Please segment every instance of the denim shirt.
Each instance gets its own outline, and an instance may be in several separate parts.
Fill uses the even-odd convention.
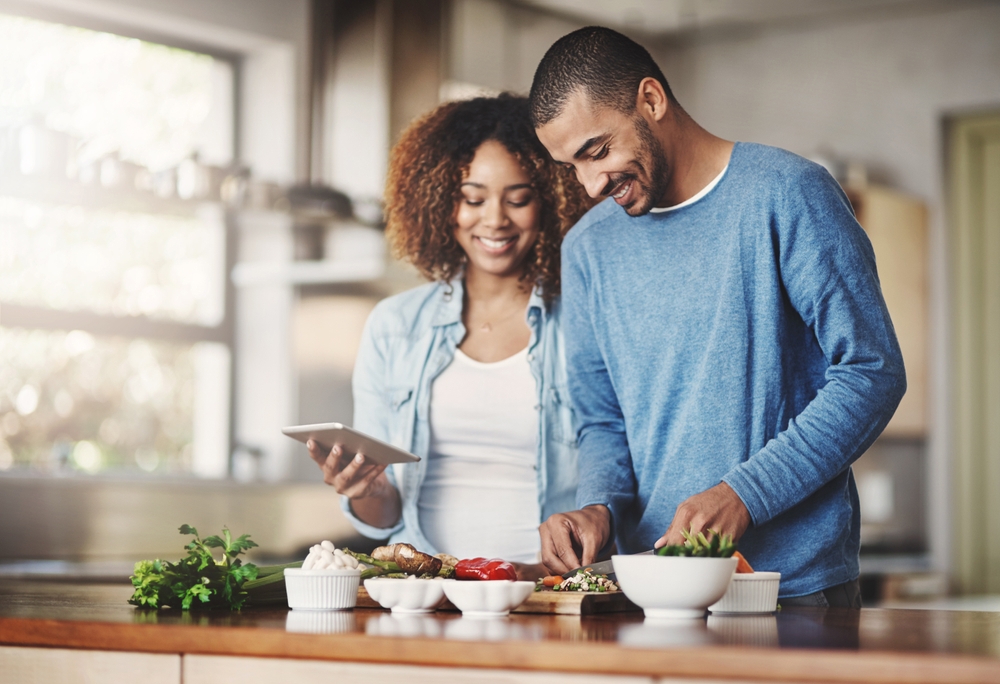
[[[429,413],[432,381],[450,364],[467,331],[462,323],[463,281],[459,278],[450,283],[434,282],[385,299],[375,307],[365,326],[353,374],[354,428],[420,456],[420,462],[391,465],[385,473],[401,495],[402,519],[390,528],[377,528],[360,521],[351,511],[347,497],[341,497],[341,508],[359,533],[370,538],[410,543],[426,553],[440,553],[425,537],[419,525],[418,500],[425,475],[430,438]],[[540,516],[539,524],[552,514],[574,509],[578,478],[576,436],[573,411],[568,397],[565,356],[558,298],[547,308],[538,292],[532,292],[525,317],[531,332],[527,356],[536,385],[538,420],[536,476]],[[503,420],[502,413],[490,420]]]

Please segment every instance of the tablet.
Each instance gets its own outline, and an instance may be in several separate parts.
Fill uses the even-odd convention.
[[[420,458],[401,449],[339,423],[324,423],[320,424],[287,427],[282,429],[283,434],[305,443],[310,439],[314,440],[327,452],[336,444],[341,444],[346,454],[360,453],[371,461],[381,465],[419,461]]]

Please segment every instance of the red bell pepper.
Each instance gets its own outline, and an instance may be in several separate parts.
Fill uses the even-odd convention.
[[[460,560],[455,567],[455,578],[461,580],[517,580],[516,569],[510,562],[498,559],[473,558]]]

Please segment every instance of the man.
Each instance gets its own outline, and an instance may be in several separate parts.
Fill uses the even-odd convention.
[[[577,413],[581,476],[576,511],[552,516],[541,527],[544,564],[557,573],[592,562],[615,542],[623,554],[682,542],[681,530],[712,530],[733,535],[753,566],[782,573],[782,604],[861,606],[857,584],[860,522],[857,491],[850,467],[885,427],[906,388],[902,359],[878,283],[873,252],[840,187],[821,167],[777,148],[726,141],[702,129],[678,104],[660,70],[644,48],[610,29],[589,27],[565,36],[552,46],[536,70],[530,98],[536,133],[556,161],[572,167],[592,198],[606,197],[575,226],[563,243],[563,298],[571,395]]]

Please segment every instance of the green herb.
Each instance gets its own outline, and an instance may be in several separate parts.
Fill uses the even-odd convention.
[[[258,546],[246,534],[234,539],[228,529],[224,529],[222,536],[210,536],[202,540],[195,528],[185,524],[178,529],[182,535],[193,535],[194,539],[184,546],[189,555],[175,563],[159,560],[138,561],[131,580],[135,590],[128,603],[141,607],[156,608],[171,606],[187,610],[193,607],[226,607],[238,611],[248,599],[248,593],[244,588],[247,583],[256,579],[259,574],[258,567],[250,563],[244,564],[237,557],[246,550]],[[276,569],[269,569],[268,578],[277,577],[263,587],[284,578]],[[212,549],[221,549],[220,560],[214,558]]]
[[[681,534],[686,541],[682,544],[664,546],[656,551],[658,556],[711,557],[729,558],[736,550],[736,545],[733,541],[731,535],[725,534],[720,535],[714,530],[708,530],[709,536],[707,537],[701,532],[694,534],[687,530],[682,530]]]

